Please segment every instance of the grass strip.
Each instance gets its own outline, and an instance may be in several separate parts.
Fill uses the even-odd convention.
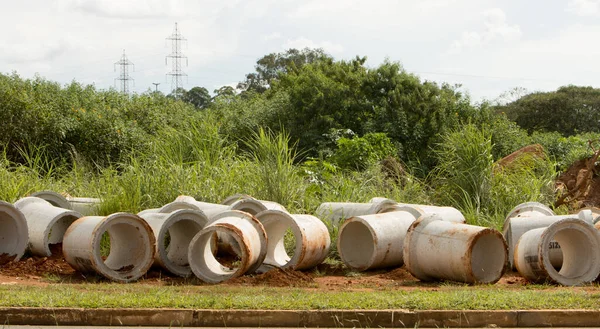
[[[347,309],[398,309],[485,310],[526,309],[596,309],[600,303],[600,289],[591,288],[540,288],[504,289],[491,286],[476,287],[462,286],[441,287],[436,290],[385,290],[363,291],[325,291],[297,288],[289,288],[222,286],[167,286],[104,284],[52,284],[46,287],[32,286],[0,286],[0,307],[73,307],[96,308],[184,308],[207,309],[296,309],[300,310]]]

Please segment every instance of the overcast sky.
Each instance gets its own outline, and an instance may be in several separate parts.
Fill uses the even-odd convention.
[[[15,72],[24,77],[33,77],[36,73],[50,80],[67,83],[73,80],[105,89],[113,87],[118,74],[113,67],[124,51],[135,66],[133,92],[144,92],[153,87],[152,82],[160,82],[159,90],[169,93],[172,81],[164,76],[172,67],[165,65],[165,56],[172,50],[165,40],[173,31],[175,21],[188,41],[183,50],[190,63],[184,70],[189,76],[183,87],[203,86],[212,91],[223,85],[233,85],[254,69],[256,60],[266,54],[291,48],[320,47],[337,59],[350,59],[357,55],[368,57],[367,64],[374,68],[386,58],[401,62],[405,69],[429,80],[462,84],[462,90],[470,93],[474,101],[497,98],[501,93],[515,87],[523,87],[531,91],[553,90],[562,85],[572,84],[600,87],[600,0],[372,0],[368,1],[342,0],[238,0],[22,0],[2,2],[0,13],[0,73]]]

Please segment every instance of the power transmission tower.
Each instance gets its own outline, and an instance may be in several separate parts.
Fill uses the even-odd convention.
[[[180,33],[176,22],[174,32],[170,36],[166,38],[167,41],[171,41],[172,49],[171,53],[165,57],[165,63],[167,66],[168,59],[171,58],[172,68],[171,72],[167,73],[166,76],[171,76],[172,80],[171,83],[174,96],[178,99],[181,95],[180,96],[181,91],[180,90],[183,86],[182,77],[187,76],[187,74],[182,71],[182,65],[181,63],[184,58],[186,61],[186,67],[188,64],[187,56],[183,55],[181,48],[182,42],[187,41]]]
[[[130,61],[128,59],[125,53],[124,49],[121,59],[118,62],[114,63],[114,69],[116,72],[116,66],[119,65],[120,67],[120,74],[118,78],[115,78],[115,85],[118,79],[120,87],[123,93],[128,94],[129,92],[129,81],[134,81],[134,79],[129,76],[129,66],[133,66],[133,69],[135,69],[134,64]]]

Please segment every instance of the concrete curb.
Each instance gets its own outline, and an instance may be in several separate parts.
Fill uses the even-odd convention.
[[[421,311],[399,310],[201,310],[179,309],[95,309],[73,308],[0,308],[0,323],[7,325],[17,325],[128,326],[171,326],[184,327],[188,326],[211,327],[417,327],[592,327],[600,325],[600,310],[495,310],[491,311],[479,310],[427,310]]]

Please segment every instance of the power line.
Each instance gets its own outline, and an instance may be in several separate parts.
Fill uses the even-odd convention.
[[[130,61],[128,59],[125,53],[124,49],[121,59],[117,62],[114,63],[114,69],[116,72],[116,66],[119,65],[120,67],[120,74],[118,78],[115,78],[115,84],[118,80],[120,85],[122,93],[129,94],[129,81],[135,80],[129,76],[129,66],[133,66],[135,68],[134,64]]]
[[[188,61],[187,56],[183,55],[181,51],[181,45],[182,41],[187,41],[179,32],[177,23],[175,23],[175,27],[174,32],[170,36],[166,38],[167,41],[171,41],[172,46],[172,50],[170,54],[166,56],[165,60],[165,64],[167,64],[168,58],[171,58],[172,68],[171,72],[170,72],[165,75],[169,76],[170,75],[172,79],[171,84],[172,91],[175,97],[175,98],[179,98],[180,90],[183,86],[182,77],[185,76],[187,77],[187,74],[182,71],[181,62],[184,58],[186,61],[186,66],[188,65]]]

